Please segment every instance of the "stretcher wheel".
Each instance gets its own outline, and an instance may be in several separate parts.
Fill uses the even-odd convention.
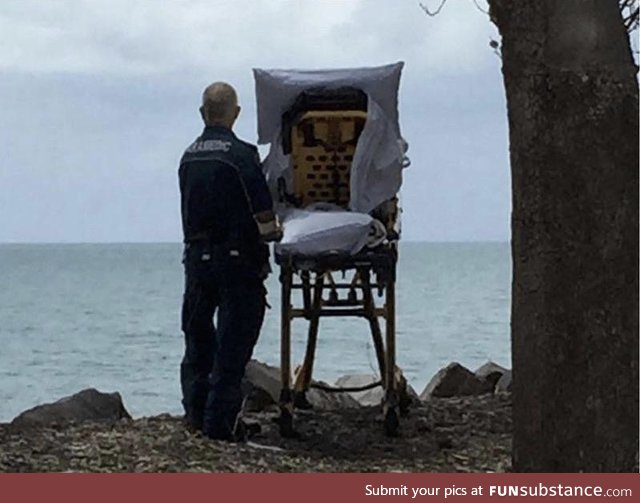
[[[385,434],[390,437],[394,437],[398,436],[399,424],[399,418],[397,408],[388,408],[384,416],[384,426]]]
[[[282,408],[279,419],[279,425],[280,435],[285,438],[293,438],[298,437],[293,427],[293,415],[288,409]]]
[[[308,400],[305,392],[296,392],[294,395],[294,407],[298,409],[309,410],[313,409],[313,406]]]
[[[404,417],[408,415],[411,404],[412,406],[413,401],[412,397],[407,393],[406,383],[399,391],[399,408],[400,416]]]

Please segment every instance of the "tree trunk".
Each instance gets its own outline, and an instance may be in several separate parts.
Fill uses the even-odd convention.
[[[513,200],[512,225],[513,284],[512,297],[513,414],[514,418],[513,463],[514,471],[555,472],[616,472],[637,470],[638,440],[638,87],[629,42],[615,0],[490,0],[491,15],[502,36],[503,71],[508,107]]]

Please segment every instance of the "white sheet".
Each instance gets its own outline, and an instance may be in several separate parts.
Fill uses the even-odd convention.
[[[277,179],[283,177],[291,188],[291,170],[289,156],[283,153],[280,134],[282,114],[287,111],[301,92],[307,89],[320,86],[331,88],[350,86],[361,89],[368,95],[368,116],[354,155],[351,177],[350,209],[356,212],[367,213],[383,202],[395,196],[399,191],[402,181],[402,170],[406,160],[405,153],[408,147],[401,135],[398,120],[398,87],[403,62],[378,67],[331,70],[276,70],[254,69],[258,119],[258,144],[272,144],[263,166],[267,180],[273,193],[277,195]]]
[[[356,254],[366,246],[374,246],[382,241],[386,236],[386,231],[383,225],[368,214],[340,211],[324,211],[301,209],[289,209],[282,212],[283,239],[275,245],[276,254],[291,254],[311,256],[329,252],[340,252],[352,254]]]

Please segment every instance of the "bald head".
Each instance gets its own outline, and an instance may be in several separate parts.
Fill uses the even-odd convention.
[[[222,82],[215,82],[207,87],[203,92],[201,112],[205,125],[222,125],[229,128],[232,127],[239,113],[240,109],[238,105],[237,95],[233,87],[226,83]]]

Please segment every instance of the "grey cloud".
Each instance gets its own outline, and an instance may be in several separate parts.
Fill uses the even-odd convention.
[[[485,44],[494,28],[469,2],[451,2],[441,18],[426,18],[415,2],[250,2],[225,1],[109,2],[17,2],[9,0],[0,7],[0,28],[14,46],[0,54],[0,103],[3,109],[0,124],[0,241],[178,241],[180,236],[176,164],[183,148],[199,133],[198,101],[202,88],[213,80],[228,80],[238,87],[243,111],[237,127],[238,135],[255,142],[255,110],[251,67],[330,67],[378,64],[406,60],[400,99],[402,130],[409,141],[413,166],[404,174],[404,238],[438,240],[508,239],[510,204],[505,105],[498,59]],[[27,41],[35,33],[48,33],[42,41]],[[55,30],[63,23],[64,33]]]

